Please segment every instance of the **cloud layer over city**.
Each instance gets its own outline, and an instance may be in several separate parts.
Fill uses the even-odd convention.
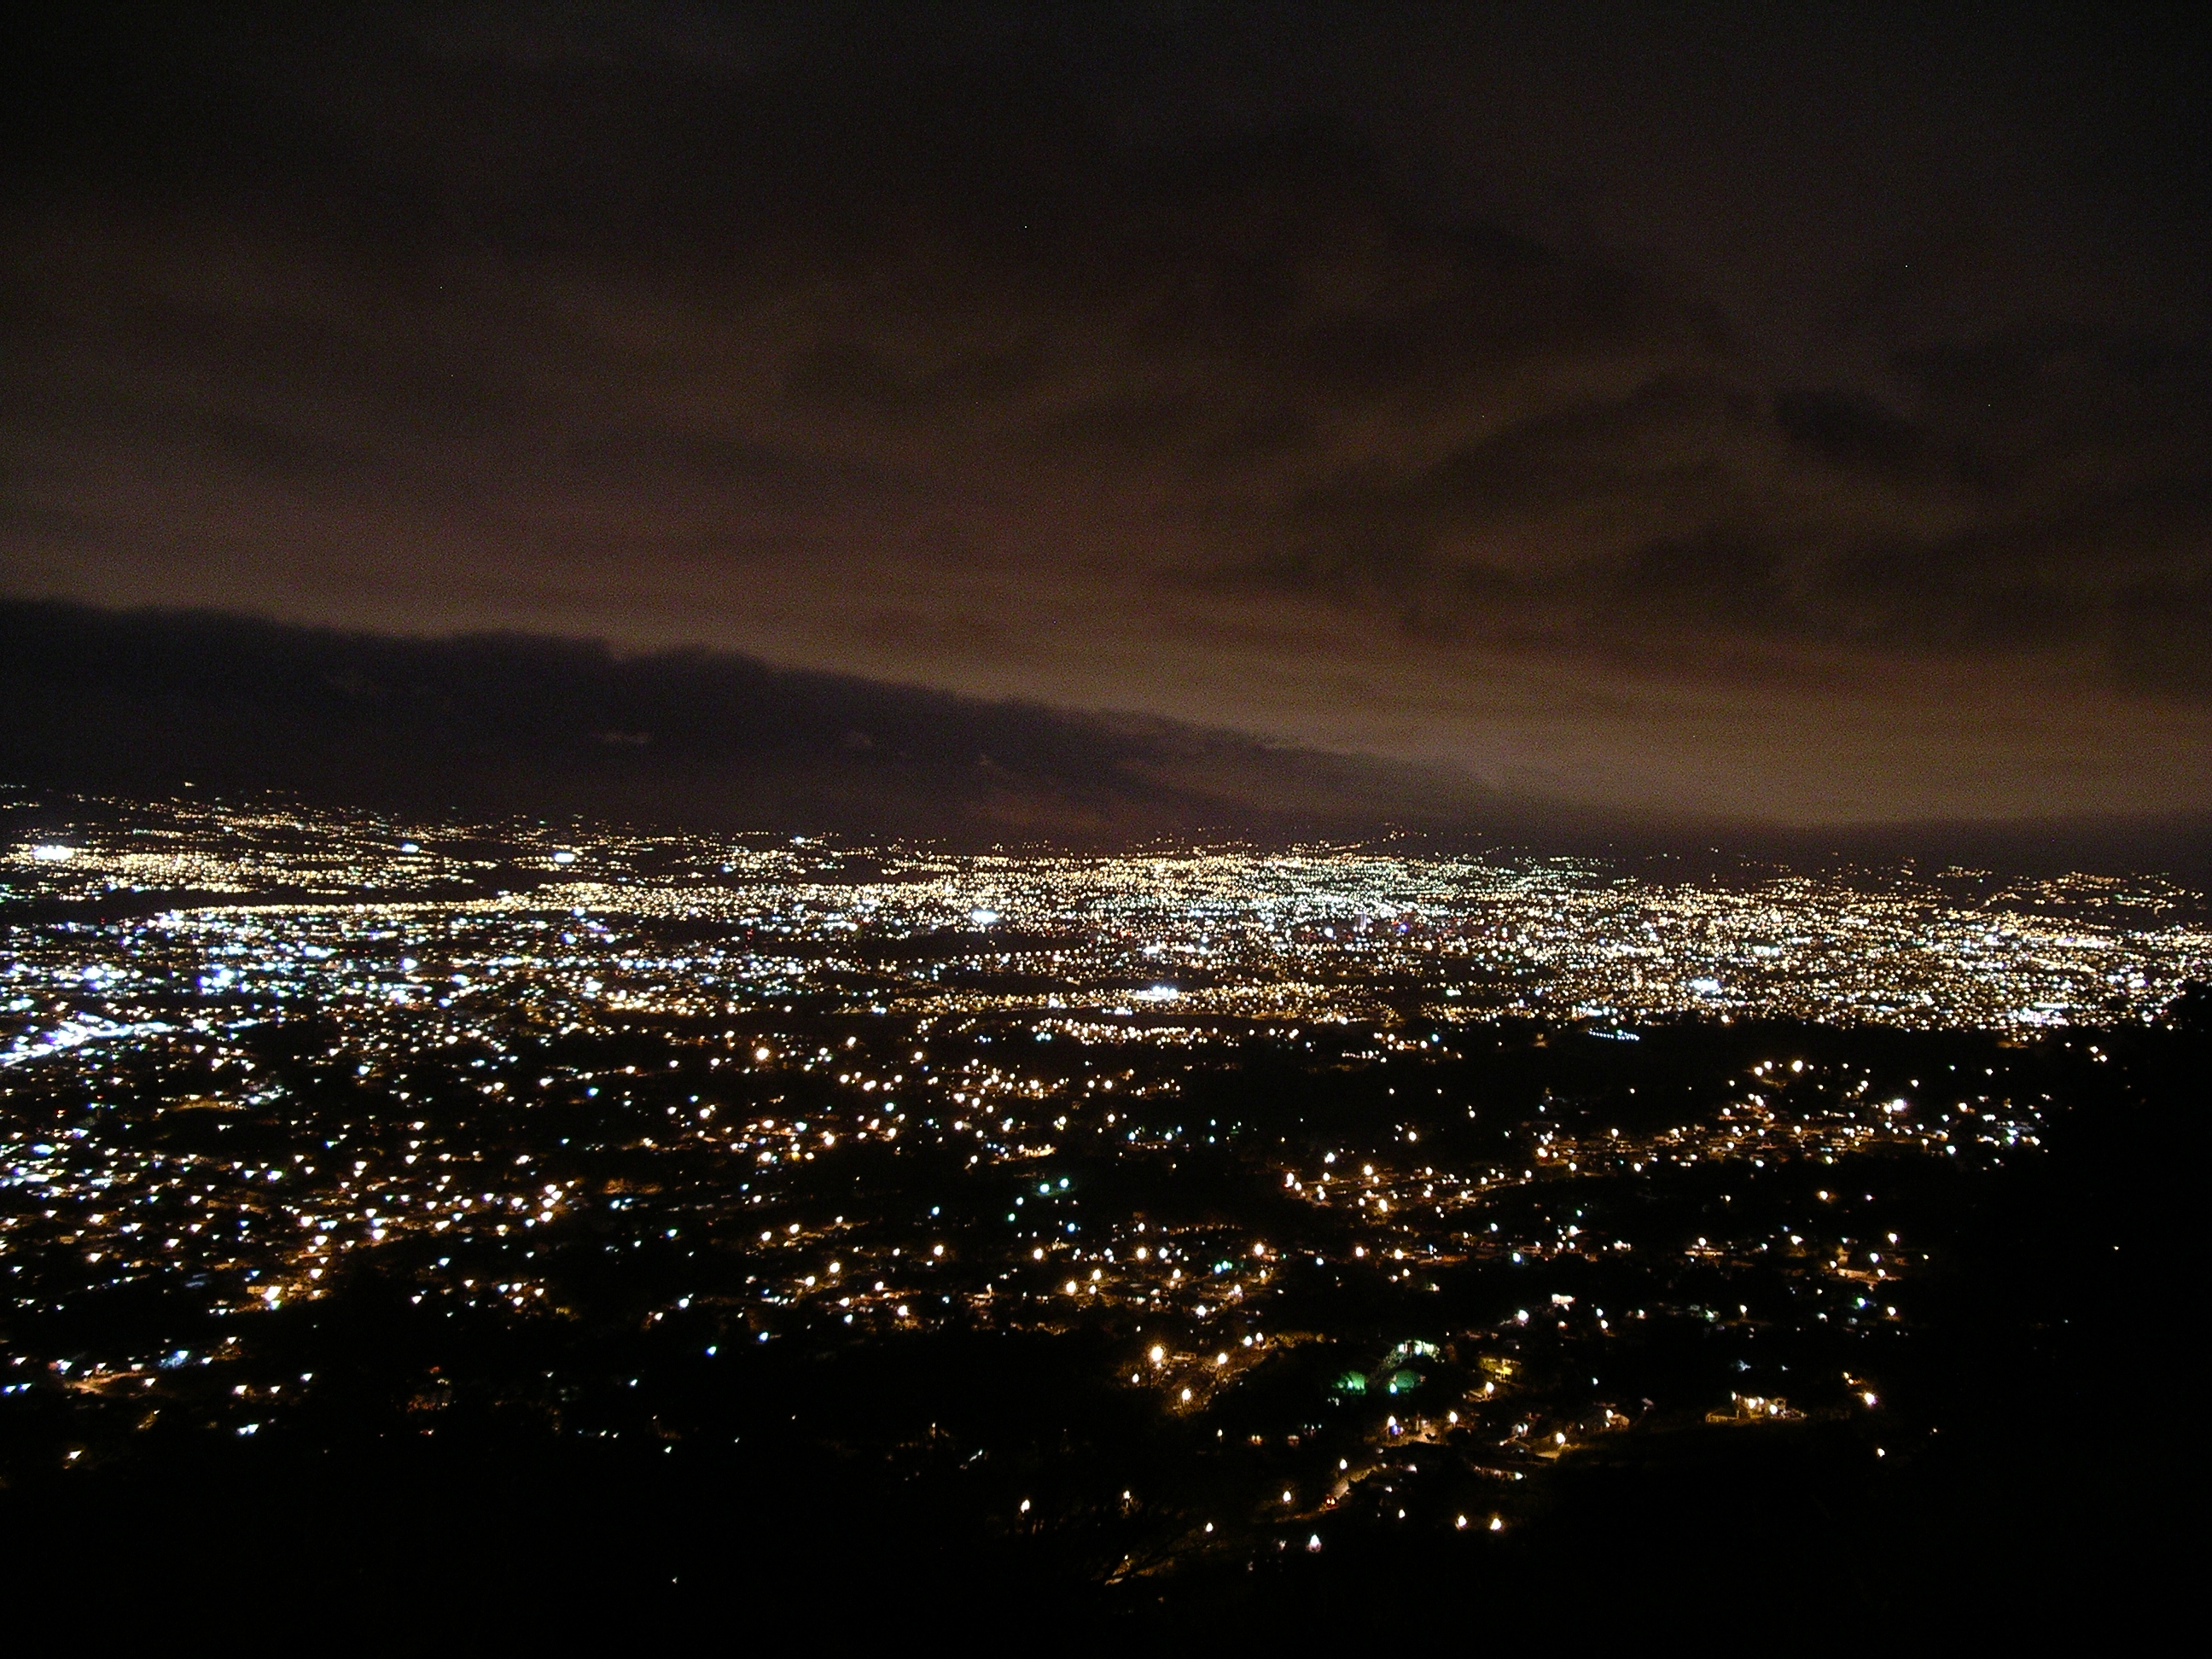
[[[668,5],[599,19],[484,8],[182,29],[138,21],[56,25],[16,113],[21,168],[0,234],[10,341],[0,435],[0,584],[11,594],[222,610],[390,633],[526,629],[646,649],[699,645],[973,696],[1164,718],[1458,772],[1483,790],[1614,811],[1784,823],[2188,811],[2212,805],[2212,354],[2206,343],[2203,40],[2157,21],[2045,15],[2024,31],[1874,11],[1801,21],[1706,11],[1668,28],[1594,9],[1564,21],[1457,13],[1379,24],[1352,11],[797,15]]]

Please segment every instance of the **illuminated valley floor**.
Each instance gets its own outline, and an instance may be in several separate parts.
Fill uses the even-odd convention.
[[[1869,1616],[1923,1595],[1928,1550],[2036,1561],[2142,1469],[2159,1410],[2142,1378],[2165,1329],[2203,1051],[2179,990],[2205,961],[2188,895],[2078,880],[1999,892],[1889,875],[1661,885],[1599,867],[1340,849],[1206,850],[1117,862],[492,830],[96,803],[73,829],[10,854],[0,1061],[0,1470],[9,1523],[65,1515],[101,1532],[93,1560],[158,1516],[164,1561],[199,1562],[196,1510],[264,1557],[271,1588],[396,1580],[489,1597],[502,1583],[613,1586],[647,1602],[789,1589],[882,1607],[1046,1597],[1117,1617],[1279,1612],[1364,1583],[1395,1595],[1630,1592],[1694,1558],[1743,1596],[1804,1585]]]

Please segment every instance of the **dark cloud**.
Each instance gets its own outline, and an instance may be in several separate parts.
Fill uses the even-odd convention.
[[[1774,416],[1782,431],[1813,453],[1843,467],[1908,476],[1918,471],[1927,451],[1923,434],[1912,422],[1870,398],[1846,391],[1797,388],[1781,391],[1774,397]]]
[[[775,670],[741,656],[693,649],[618,659],[599,643],[497,634],[429,641],[294,627],[212,613],[101,611],[57,603],[0,600],[0,780],[33,789],[164,797],[192,787],[210,797],[271,791],[325,805],[477,819],[555,815],[717,830],[832,830],[979,842],[1040,839],[1117,846],[1163,835],[1353,833],[1377,825],[1530,830],[1546,827],[1539,812],[1413,769],[1302,752],[1161,720],[1091,719],[1016,703],[988,703],[832,675]]]
[[[302,14],[216,22],[88,16],[52,26],[18,114],[23,166],[5,229],[8,413],[0,418],[0,559],[13,592],[247,610],[295,621],[419,632],[500,627],[604,636],[630,650],[704,645],[971,695],[1155,715],[1430,765],[1518,794],[1686,814],[1805,821],[2186,808],[2212,799],[2212,353],[2205,327],[2202,38],[2174,18],[2048,12],[2021,23],[1900,13],[1456,13],[1382,18],[1334,9],[790,11],[674,6]]]

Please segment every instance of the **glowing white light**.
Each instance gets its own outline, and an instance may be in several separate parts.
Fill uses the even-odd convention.
[[[68,861],[75,856],[76,849],[70,846],[58,844],[40,844],[31,848],[31,856],[37,861],[57,863]]]

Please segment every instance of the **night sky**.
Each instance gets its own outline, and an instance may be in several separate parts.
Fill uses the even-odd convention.
[[[13,42],[0,255],[0,595],[191,609],[397,635],[520,629],[641,650],[696,645],[939,692],[1158,717],[1343,754],[1441,767],[1501,795],[1604,811],[1791,825],[2212,809],[2212,361],[2205,33],[2182,15],[2105,8],[1237,9],[1194,6],[755,9],[638,3],[616,7],[228,8],[218,20],[52,6]]]

